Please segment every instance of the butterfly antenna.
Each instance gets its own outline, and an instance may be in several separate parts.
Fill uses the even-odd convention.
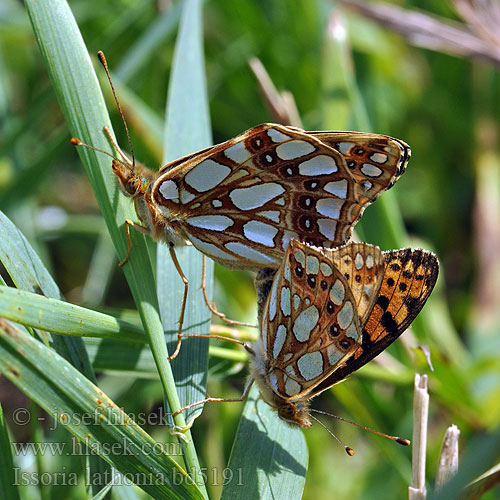
[[[134,154],[131,140],[128,128],[125,117],[118,99],[115,90],[108,68],[107,62],[103,52],[102,51],[98,51],[97,55],[106,73],[112,92],[115,101],[125,129],[132,159],[132,163],[131,168],[133,170],[135,166],[135,158]]]
[[[77,138],[73,136],[70,140],[70,143],[75,146],[82,146],[90,149],[104,154],[121,164],[123,164],[123,162],[118,158],[108,152],[90,145],[83,142]]]
[[[339,416],[315,409],[310,409],[310,411],[332,417],[355,426],[383,437],[387,438],[400,444],[404,446],[409,446],[411,442],[408,439],[395,436],[391,436],[387,434],[380,432],[362,425]],[[314,417],[311,415],[312,419]],[[315,420],[319,422],[316,418]]]
[[[355,452],[354,451],[353,449],[343,443],[331,430],[327,428],[325,424],[324,424],[318,419],[312,415],[308,415],[323,427],[341,446],[343,446],[346,452],[349,456],[353,456]],[[318,410],[313,410],[316,411]]]

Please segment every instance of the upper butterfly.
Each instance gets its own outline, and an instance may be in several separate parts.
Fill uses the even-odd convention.
[[[402,141],[382,135],[351,132],[306,132],[300,129],[273,124],[264,124],[255,127],[228,141],[184,157],[166,165],[156,172],[132,163],[122,154],[123,161],[113,160],[113,169],[125,194],[133,198],[136,211],[145,232],[173,247],[191,242],[199,251],[228,267],[253,269],[278,267],[292,238],[328,248],[339,246],[349,239],[354,225],[361,216],[364,208],[395,183],[405,169],[410,155],[410,148]]]
[[[376,356],[404,332],[422,308],[434,287],[438,274],[438,262],[434,254],[423,250],[406,249],[383,252],[377,247],[363,243],[352,243],[337,249],[319,249],[292,239],[284,260],[273,279],[264,271],[259,273],[256,283],[259,294],[259,319],[261,334],[251,356],[252,367],[251,372],[264,400],[277,411],[282,419],[303,427],[310,427],[309,400],[341,380]]]

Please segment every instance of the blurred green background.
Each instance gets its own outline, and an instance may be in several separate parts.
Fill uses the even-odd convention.
[[[420,246],[436,252],[442,266],[438,286],[411,333],[407,332],[379,364],[373,363],[314,401],[313,406],[392,434],[411,437],[413,373],[428,373],[431,398],[428,452],[428,481],[432,486],[444,430],[453,422],[461,429],[460,448],[465,453],[480,434],[497,431],[500,419],[500,182],[497,138],[500,101],[500,81],[494,64],[415,47],[399,34],[327,0],[266,0],[254,1],[212,0],[204,3],[206,69],[214,143],[222,142],[257,124],[276,120],[264,101],[247,60],[259,57],[277,88],[293,94],[305,130],[365,129],[394,136],[409,143],[413,152],[408,169],[392,191],[367,210],[358,228],[360,237],[385,249],[395,246]],[[3,0],[0,6],[0,207],[23,232],[41,256],[68,301],[101,309],[135,309],[82,165],[69,141],[69,134],[47,76],[27,15],[19,1]],[[69,1],[91,55],[104,50],[128,120],[136,157],[153,168],[160,166],[163,117],[179,11],[178,2],[119,0]],[[357,452],[351,459],[318,424],[305,431],[310,457],[304,499],[344,498],[357,499],[405,498],[411,478],[411,451],[342,423],[326,420],[328,427]],[[242,406],[230,403],[208,405],[192,430],[204,466],[222,468],[227,461]],[[160,411],[163,393],[158,380],[102,371],[100,382],[105,391],[128,412]],[[216,266],[216,306],[232,318],[255,323],[256,301],[251,275]],[[208,390],[211,395],[231,397],[241,394],[246,374],[245,364],[211,357]],[[399,6],[422,9],[461,23],[450,2],[402,2]],[[0,394],[7,416],[23,399],[1,378]],[[398,228],[388,236],[381,209],[398,223],[401,216],[409,236]],[[121,145],[127,144],[113,101],[107,100]],[[51,498],[78,497],[68,489],[52,488]],[[429,347],[434,371],[430,370],[418,344]],[[26,439],[14,425],[10,428],[17,440]],[[161,441],[163,429],[148,428]],[[220,487],[211,485],[209,492],[216,499]],[[103,92],[109,97],[107,83],[102,79]],[[493,490],[483,498],[499,498]]]

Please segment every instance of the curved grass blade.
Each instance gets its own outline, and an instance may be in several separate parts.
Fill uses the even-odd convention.
[[[112,316],[76,305],[8,287],[0,287],[0,317],[28,326],[42,330],[68,336],[81,337],[94,337],[143,343],[148,342],[143,330],[134,324]]]
[[[85,378],[66,361],[52,350],[25,334],[4,320],[0,318],[0,371],[10,380],[51,415],[69,431],[96,453],[122,473],[130,475],[141,488],[157,499],[202,499],[203,495],[193,481],[170,456],[159,452],[152,453],[151,450],[157,450],[157,443],[123,412],[96,386]]]
[[[202,37],[202,8],[200,0],[187,0],[184,5],[174,56],[173,66],[169,86],[166,114],[166,125],[164,139],[165,152],[163,161],[168,162],[187,154],[201,149],[212,144],[204,64]],[[183,406],[205,398],[206,374],[208,366],[208,339],[191,338],[183,341],[179,355],[173,362],[174,375],[178,386],[179,398]],[[202,293],[200,289],[201,279],[202,257],[199,251],[190,246],[175,251],[182,269],[190,283],[183,332],[187,334],[208,334],[210,327],[210,313],[204,302]],[[184,287],[174,266],[165,245],[160,245],[158,249],[157,265],[158,279],[158,294],[164,329],[172,334],[169,337],[174,347],[177,337],[177,324],[184,291]],[[207,292],[210,299],[212,295],[213,261],[207,261]],[[190,412],[186,412],[186,421],[201,412],[202,407],[196,407]]]
[[[0,404],[0,490],[2,493],[2,497],[6,500],[20,500],[19,492],[17,487],[15,484],[14,468],[11,443],[5,423],[3,409]]]
[[[26,0],[26,5],[51,81],[71,134],[89,144],[112,153],[102,131],[103,125],[111,128],[109,118],[98,82],[87,51],[77,25],[65,0]],[[180,408],[179,402],[171,369],[158,310],[158,303],[154,287],[154,275],[144,235],[132,230],[131,236],[134,247],[124,271],[151,346],[169,405],[174,410]],[[128,247],[123,226],[125,218],[136,219],[132,205],[119,196],[108,159],[104,155],[80,147],[79,153],[107,225],[115,247],[120,258],[124,256]],[[193,444],[188,430],[186,437],[186,459],[190,470],[200,470]],[[176,425],[185,426],[184,416],[180,414],[175,417]]]
[[[276,500],[290,500],[302,498],[308,463],[308,451],[302,430],[297,427],[293,427],[280,420],[270,407],[258,397],[258,390],[253,387],[246,402],[243,414],[240,421],[227,469],[232,472],[231,479],[227,478],[222,491],[221,500],[232,500],[236,498],[253,499],[272,498]]]

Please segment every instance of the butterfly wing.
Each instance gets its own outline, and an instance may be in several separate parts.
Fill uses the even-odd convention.
[[[310,134],[341,153],[345,160],[348,168],[355,180],[356,197],[360,203],[361,211],[358,215],[360,217],[364,208],[371,203],[384,191],[390,188],[404,172],[411,155],[410,147],[401,140],[382,135],[356,132],[310,132]]]
[[[261,340],[264,345],[267,358],[268,383],[278,395],[285,399],[302,397],[331,373],[335,368],[352,354],[361,341],[361,330],[354,297],[345,278],[328,257],[321,250],[292,239],[288,248],[285,259],[274,278],[261,321]]]
[[[322,142],[320,133],[314,135],[294,128],[264,123],[229,141],[164,167],[152,188],[152,199],[162,216],[202,252],[231,267],[245,267],[249,268],[278,267],[290,240],[294,238],[319,246],[336,247],[350,238],[352,227],[361,215],[365,206],[394,181],[394,173],[407,159],[404,150],[387,156],[387,160],[375,169],[361,166],[352,173],[346,164],[346,157],[329,143]],[[381,144],[389,139],[382,135]]]
[[[371,311],[381,285],[384,273],[384,256],[382,252],[378,247],[365,243],[350,243],[335,250],[325,250],[328,254],[334,264],[345,278],[354,297],[357,311],[361,324],[364,325]]]
[[[423,307],[434,287],[438,276],[439,266],[436,256],[432,253],[424,250],[403,249],[384,252],[385,263],[383,280],[372,309],[363,327],[362,342],[353,355],[317,387],[314,390],[320,392],[340,381],[375,357],[385,349],[405,331]]]

